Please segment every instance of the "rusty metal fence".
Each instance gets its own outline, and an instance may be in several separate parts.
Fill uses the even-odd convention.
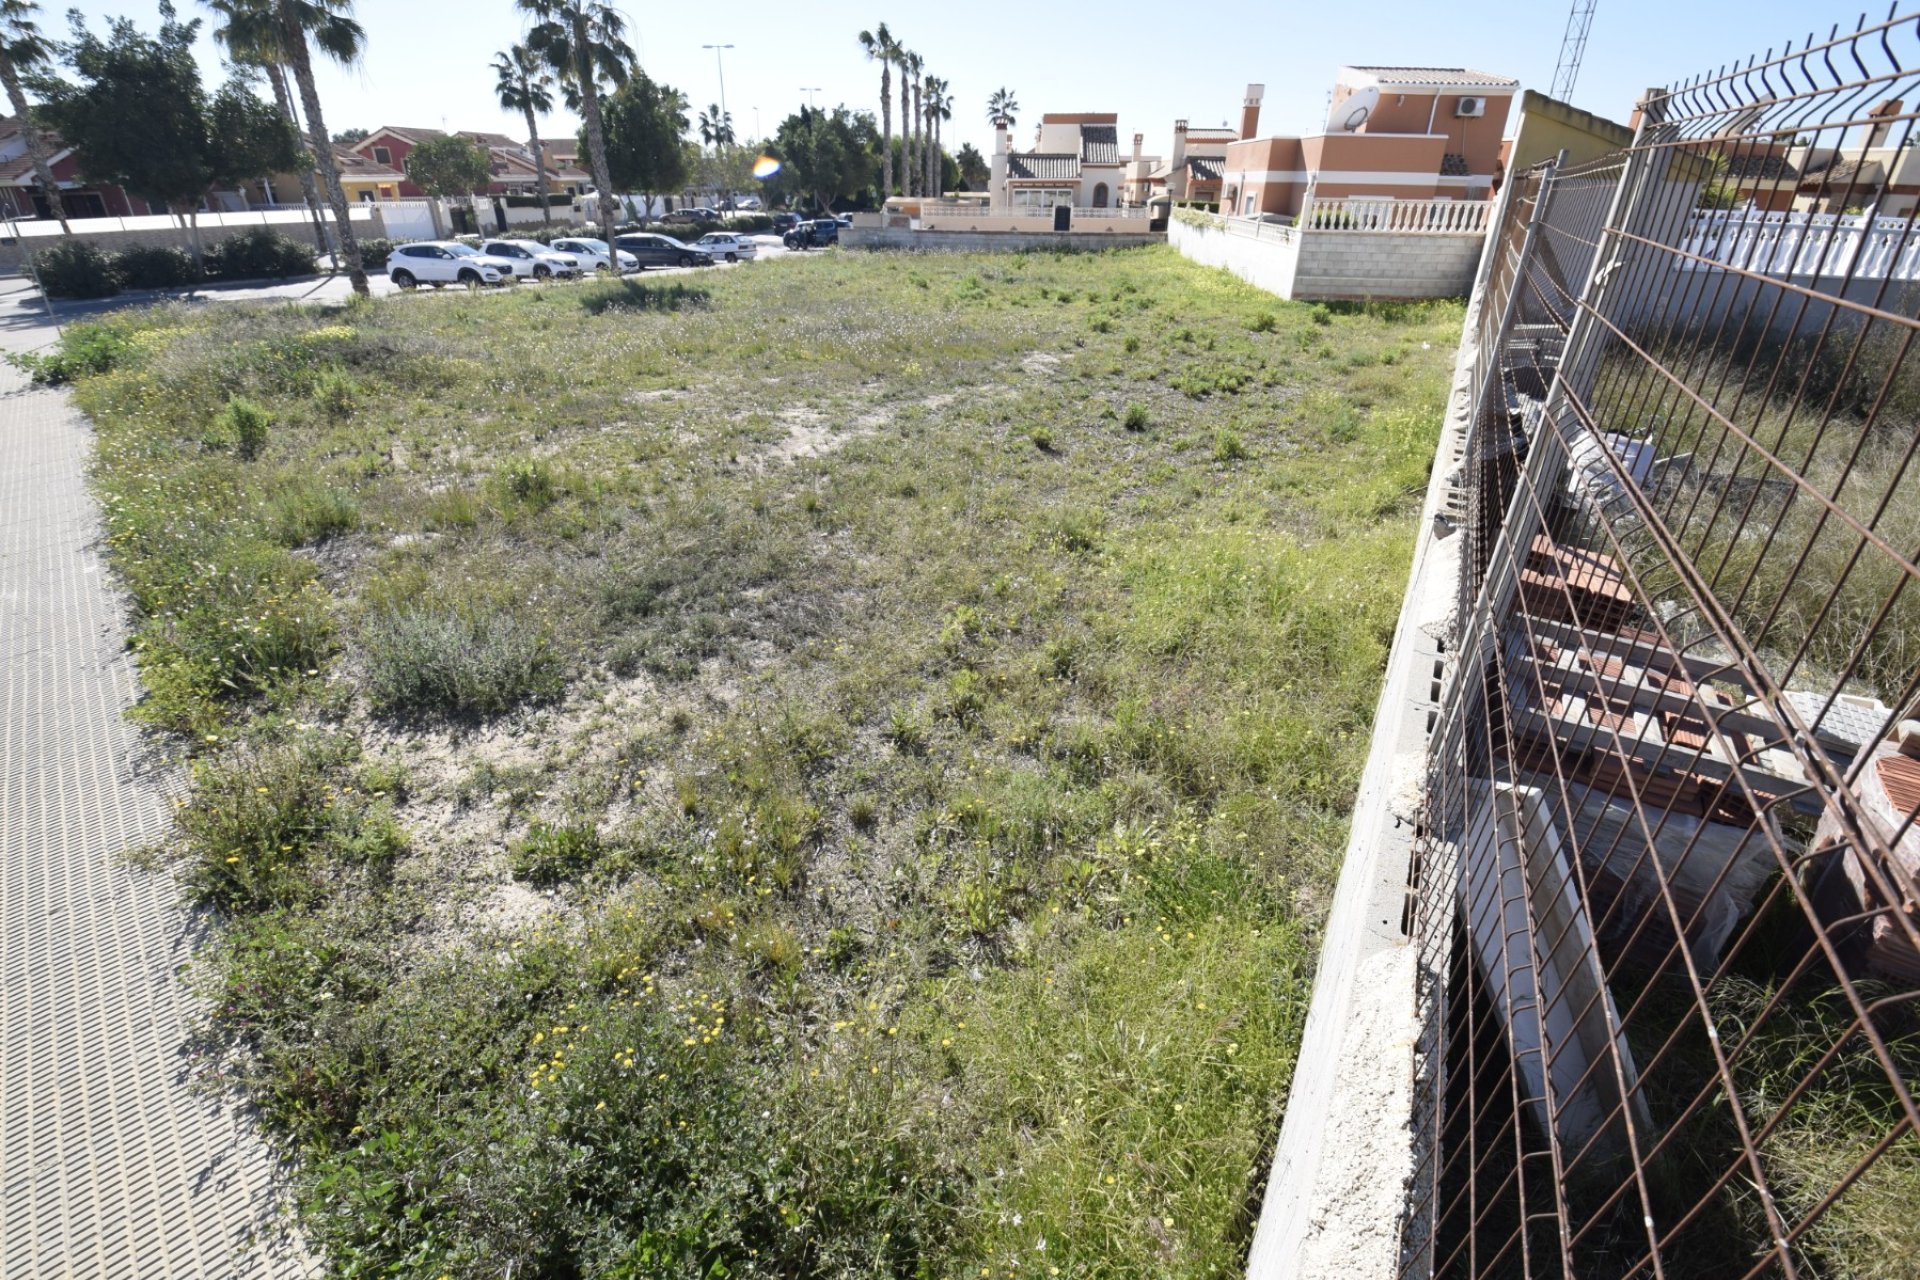
[[[1422,976],[1414,1126],[1416,1169],[1401,1229],[1404,1277],[1920,1277],[1920,626],[1920,287],[1902,267],[1920,238],[1899,186],[1920,181],[1908,159],[1920,96],[1920,18],[1895,14],[1648,95],[1628,150],[1578,167],[1556,162],[1511,177],[1496,212],[1471,379],[1472,407],[1451,503],[1461,580],[1431,753],[1411,902]]]

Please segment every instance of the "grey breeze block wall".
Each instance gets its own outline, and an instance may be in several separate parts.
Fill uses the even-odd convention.
[[[1395,234],[1372,232],[1309,231],[1302,235],[1294,284],[1295,298],[1334,300],[1465,297],[1472,286],[1484,239],[1482,235]]]
[[[840,232],[841,242],[849,248],[960,252],[1015,252],[1025,250],[1089,251],[1166,243],[1166,233],[982,232],[918,231],[901,228],[851,227]]]

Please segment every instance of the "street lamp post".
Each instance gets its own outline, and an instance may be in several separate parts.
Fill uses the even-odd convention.
[[[714,50],[716,57],[716,63],[719,79],[720,104],[722,116],[722,125],[728,123],[724,81],[723,51],[734,48],[734,44],[705,44],[702,48]]]
[[[808,94],[808,102],[809,110],[812,110],[814,104],[812,95],[822,90],[818,87],[809,87],[801,86],[800,91]]]

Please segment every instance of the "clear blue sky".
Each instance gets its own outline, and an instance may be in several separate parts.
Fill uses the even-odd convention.
[[[788,1],[666,6],[664,14],[634,0],[633,42],[648,73],[685,91],[698,111],[721,97],[713,53],[701,46],[725,42],[725,99],[743,140],[773,128],[816,87],[815,102],[876,109],[879,74],[855,42],[858,31],[882,20],[952,85],[956,106],[945,137],[992,150],[984,103],[996,86],[1012,88],[1022,107],[1016,138],[1023,142],[1043,111],[1118,111],[1123,145],[1136,130],[1146,133],[1146,152],[1165,155],[1176,116],[1200,126],[1237,123],[1242,90],[1249,81],[1267,85],[1263,134],[1317,130],[1334,73],[1342,63],[1462,65],[1517,77],[1526,87],[1550,88],[1568,12],[1561,0],[1535,4],[1385,0],[1280,4],[1269,0],[1230,0],[1203,5],[1120,0],[1105,3],[913,5],[898,11]],[[525,133],[521,118],[501,112],[492,98],[491,55],[520,37],[524,22],[509,0],[361,0],[356,11],[370,38],[361,68],[323,71],[320,87],[329,128],[407,124]],[[1679,80],[1854,19],[1860,7],[1821,0],[1600,0],[1576,92],[1575,105],[1624,121],[1639,89]],[[82,0],[77,7],[97,29],[107,14],[124,14],[150,29],[157,21],[156,0]],[[41,25],[50,35],[65,36],[65,10],[49,3]],[[543,134],[564,137],[575,125],[562,115],[543,122]],[[208,79],[219,77],[218,51],[202,32]],[[183,17],[205,13],[193,0],[180,0]]]

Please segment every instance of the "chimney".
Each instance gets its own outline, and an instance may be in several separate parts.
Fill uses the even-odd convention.
[[[1132,144],[1132,161],[1138,163],[1142,158],[1142,153],[1144,137],[1142,133],[1137,132],[1133,135]]]
[[[1172,151],[1168,179],[1168,192],[1174,199],[1185,199],[1187,182],[1186,163],[1186,153],[1188,122],[1185,118],[1174,121]]]
[[[1010,130],[1004,125],[996,125],[996,148],[990,163],[990,181],[989,185],[990,201],[993,207],[1005,207],[1010,205],[1010,196],[1008,186],[1008,175],[1010,144]]]
[[[1865,148],[1869,150],[1885,146],[1895,117],[1900,115],[1903,105],[1902,100],[1896,98],[1884,101],[1867,112],[1867,119],[1875,121],[1868,131],[1865,142]]]
[[[1243,141],[1256,136],[1264,90],[1264,86],[1260,84],[1249,84],[1243,103],[1243,112],[1239,137]]]

